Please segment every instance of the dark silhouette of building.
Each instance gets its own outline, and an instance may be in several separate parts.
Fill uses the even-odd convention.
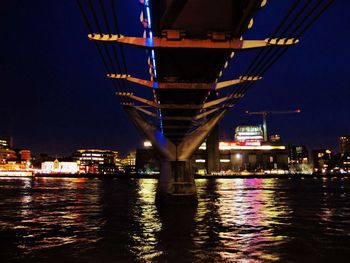
[[[339,139],[339,152],[342,154],[346,153],[350,153],[350,135],[343,135],[345,136],[340,136]]]
[[[289,163],[292,164],[308,164],[309,162],[309,152],[306,146],[300,146],[290,145],[288,146],[289,156]]]
[[[138,149],[136,151],[136,170],[138,174],[147,174],[158,173],[160,170],[160,164],[159,157],[156,152],[152,147],[144,147],[146,148]]]

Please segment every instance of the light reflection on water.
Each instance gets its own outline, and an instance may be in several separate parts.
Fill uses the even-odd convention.
[[[350,254],[348,249],[350,242],[350,179],[236,179],[204,179],[196,180],[199,202],[198,207],[186,208],[167,208],[157,209],[154,203],[156,180],[150,179],[76,179],[46,178],[8,179],[0,178],[0,260],[41,261],[110,262],[250,262],[272,261],[313,262],[348,258]]]

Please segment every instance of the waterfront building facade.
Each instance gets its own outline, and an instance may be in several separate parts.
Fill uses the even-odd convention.
[[[116,163],[118,159],[118,152],[110,150],[92,149],[81,149],[83,150],[78,150],[73,154],[73,158],[77,163],[79,167],[79,172],[82,173],[105,174],[117,174],[118,170]]]
[[[79,172],[79,168],[77,162],[60,162],[56,159],[55,161],[47,161],[42,163],[41,167],[41,171],[44,173],[56,173],[61,174],[59,173],[66,174],[75,174]]]
[[[220,173],[227,174],[234,174],[247,172],[248,173],[266,173],[288,171],[288,152],[285,146],[281,145],[272,145],[268,144],[258,145],[243,145],[238,142],[219,142],[219,159]],[[200,174],[207,174],[207,169],[206,148],[203,144],[196,153],[192,162],[195,171]]]

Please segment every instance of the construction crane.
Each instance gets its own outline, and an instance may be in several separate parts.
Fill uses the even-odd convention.
[[[296,109],[296,110],[276,111],[259,111],[253,112],[247,111],[245,112],[249,115],[262,115],[263,121],[263,133],[264,141],[266,142],[268,141],[267,136],[267,120],[266,120],[269,115],[276,114],[291,114],[300,113],[301,111],[300,109]]]

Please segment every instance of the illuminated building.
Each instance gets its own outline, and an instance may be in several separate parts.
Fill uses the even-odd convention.
[[[350,153],[350,135],[345,135],[347,136],[340,136],[339,139],[340,152],[341,154]]]
[[[219,152],[219,167],[221,172],[230,173],[253,172],[275,171],[279,170],[288,171],[288,152],[285,146],[280,144],[280,135],[273,135],[274,141],[270,144],[265,143],[261,126],[238,126],[235,130],[235,141],[231,142],[219,142],[218,148]],[[207,173],[208,162],[206,152],[206,145],[202,144],[195,154],[192,164],[195,169],[198,173]]]
[[[56,159],[55,161],[47,161],[42,163],[41,168],[42,172],[45,173],[55,173],[70,174],[74,174],[79,172],[79,168],[77,162],[60,162]]]
[[[21,161],[25,161],[30,162],[31,158],[31,151],[29,150],[22,150],[18,153],[20,153],[20,157]]]
[[[235,141],[231,142],[219,142],[217,148],[218,168],[218,172],[233,173],[240,173],[245,171],[249,172],[282,171],[288,172],[288,151],[286,147],[280,144],[280,135],[274,135],[275,141],[268,144],[263,141],[263,132],[261,126],[238,126],[235,130]],[[144,143],[144,149],[137,149],[136,160],[136,171],[142,173],[147,173],[147,171],[159,171],[159,162],[155,153],[150,144]],[[201,174],[210,173],[207,142],[203,142],[194,155],[192,161],[192,167],[194,172]]]
[[[248,145],[260,145],[263,141],[263,131],[261,127],[262,126],[237,126],[235,130],[235,142],[237,142],[237,144]]]
[[[261,172],[275,170],[288,170],[288,152],[285,146],[281,145],[266,145],[268,144],[261,145],[258,143],[250,140],[249,143],[234,141],[236,142],[219,142],[219,166],[220,172],[226,173],[257,172]],[[207,173],[207,162],[206,145],[203,143],[194,156],[192,163],[195,172],[202,174]]]
[[[321,149],[317,150],[313,150],[312,155],[312,163],[315,171],[318,172],[326,172],[330,167],[330,163],[332,159],[332,153],[330,149]]]
[[[4,163],[0,163],[0,171],[28,171],[30,168],[30,163],[24,162],[8,161]]]
[[[0,149],[0,163],[6,163],[8,161],[12,161],[17,160],[17,156],[15,151],[10,149]]]
[[[288,171],[288,152],[285,146],[280,143],[281,141],[280,135],[273,135],[270,143],[264,142],[263,131],[261,126],[238,126],[235,130],[235,141],[231,142],[219,142],[218,150],[219,162],[219,168],[220,172],[229,173],[279,171]],[[197,173],[204,174],[208,172],[208,161],[206,152],[207,148],[204,142],[197,151],[193,159],[192,164]]]
[[[136,152],[134,151],[132,152],[130,152],[125,158],[121,159],[121,163],[123,171],[127,173],[134,173],[136,170]]]
[[[99,174],[97,173],[106,174],[116,174],[118,171],[116,163],[119,159],[118,158],[118,152],[110,150],[90,149],[83,149],[76,151],[73,155],[73,159],[78,163],[79,167],[79,171],[82,173],[90,173]]]
[[[0,149],[10,149],[12,146],[12,141],[11,137],[10,139],[4,137],[0,137]]]
[[[332,173],[336,173],[343,174],[350,173],[350,154],[349,152],[347,153],[339,153],[333,156],[333,160],[332,165],[329,170]]]
[[[0,163],[4,164],[5,163],[10,160],[16,160],[17,158],[16,152],[14,151],[10,148],[11,146],[10,140],[7,139],[3,137],[0,137]]]
[[[253,172],[260,172],[268,170],[288,170],[288,154],[285,146],[281,145],[251,145],[250,146],[251,142],[245,145],[235,142],[220,142],[219,146],[220,152],[220,161],[221,171],[230,170],[234,172],[250,171]]]

